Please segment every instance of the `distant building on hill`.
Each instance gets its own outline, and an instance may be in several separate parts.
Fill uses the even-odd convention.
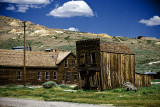
[[[138,39],[145,40],[158,40],[154,37],[148,37],[142,36],[138,36]]]

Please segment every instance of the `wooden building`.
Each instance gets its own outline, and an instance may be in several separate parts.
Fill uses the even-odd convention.
[[[101,90],[108,89],[112,89],[120,86],[125,82],[130,82],[134,84],[135,84],[135,54],[127,47],[123,44],[118,43],[114,43],[100,42],[100,39],[90,39],[92,40],[88,40],[78,41],[76,42],[77,60],[77,67],[79,83],[78,83],[80,90],[81,88],[88,89],[97,89]]]
[[[33,85],[40,85],[45,82],[48,81],[54,81],[58,84],[73,84],[77,83],[77,75],[76,58],[75,54],[71,52],[61,52],[57,50],[55,51],[50,51],[42,52],[38,51],[36,52],[30,51],[26,51],[26,75],[24,75],[23,66],[23,51],[13,50],[6,50],[0,49],[0,85],[9,84],[24,84],[24,82]]]

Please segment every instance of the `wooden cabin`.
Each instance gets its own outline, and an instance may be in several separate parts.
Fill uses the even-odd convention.
[[[26,51],[26,75],[24,75],[23,64],[23,51],[13,50],[8,50],[0,49],[0,85],[11,84],[24,84],[24,78],[25,76],[25,83],[27,83],[33,85],[40,85],[45,82],[48,81],[54,81],[58,84],[73,84],[77,83],[77,75],[76,58],[75,54],[71,52],[63,52],[55,50],[55,51],[44,52],[38,51],[37,52],[31,51]]]
[[[76,42],[77,60],[77,67],[79,83],[78,84],[80,89],[84,88],[85,89],[97,89],[101,90],[108,89],[112,89],[120,86],[125,82],[130,82],[134,84],[135,84],[135,55],[128,47],[123,44],[118,43],[114,43],[100,42],[100,39],[92,39],[88,40],[78,41]]]

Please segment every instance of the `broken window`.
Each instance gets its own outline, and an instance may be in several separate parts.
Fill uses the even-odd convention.
[[[37,75],[38,78],[36,79],[41,80],[41,72],[38,72]]]

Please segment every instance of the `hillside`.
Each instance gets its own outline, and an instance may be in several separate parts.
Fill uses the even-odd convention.
[[[44,26],[39,25],[35,25],[35,24],[27,20],[26,25],[26,42],[27,46],[30,42],[33,51],[42,51],[47,48],[58,49],[64,51],[71,51],[75,52],[76,48],[75,43],[78,40],[83,40],[93,38],[97,38],[97,37],[101,39],[101,41],[108,42],[114,42],[123,43],[127,45],[130,49],[136,53],[136,72],[145,72],[150,70],[155,71],[155,72],[160,71],[160,63],[154,63],[148,64],[152,62],[160,61],[160,40],[156,39],[151,40],[149,39],[143,39],[129,38],[117,36],[110,36],[106,34],[97,34],[81,32],[69,31],[55,28],[51,29]],[[4,16],[0,16],[0,49],[10,49],[15,46],[19,46],[23,45],[23,28],[22,21],[10,17]]]

